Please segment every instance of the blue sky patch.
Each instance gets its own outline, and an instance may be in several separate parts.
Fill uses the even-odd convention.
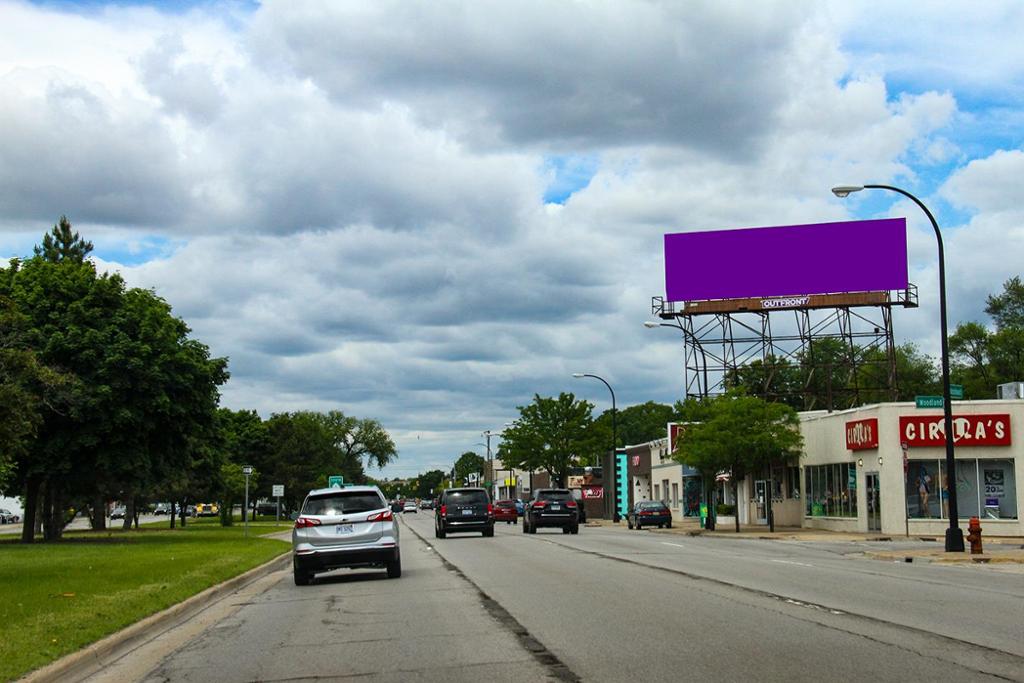
[[[545,157],[543,170],[546,175],[553,175],[552,179],[545,191],[543,199],[545,203],[564,204],[572,194],[588,186],[591,180],[599,168],[600,162],[598,155],[553,155]]]

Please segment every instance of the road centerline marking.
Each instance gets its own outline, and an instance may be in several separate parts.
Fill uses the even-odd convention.
[[[668,542],[659,542],[663,545],[666,545],[681,548],[686,548],[686,546],[679,544]]]

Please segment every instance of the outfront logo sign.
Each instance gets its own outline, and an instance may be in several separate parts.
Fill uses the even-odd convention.
[[[795,308],[805,306],[810,302],[810,296],[798,296],[800,297],[773,298],[761,299],[761,309],[786,308]]]
[[[878,422],[877,418],[869,418],[846,423],[846,449],[855,450],[875,449],[879,447],[878,433]]]
[[[974,414],[953,417],[954,444],[961,446],[1011,446],[1010,416],[1006,414]],[[901,440],[911,447],[940,447],[945,445],[944,419],[942,415],[928,416],[901,416],[899,420]]]

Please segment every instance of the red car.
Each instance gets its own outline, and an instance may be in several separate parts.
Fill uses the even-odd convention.
[[[510,500],[500,500],[495,502],[493,507],[494,513],[494,522],[504,521],[507,523],[518,524],[518,516],[514,501]]]

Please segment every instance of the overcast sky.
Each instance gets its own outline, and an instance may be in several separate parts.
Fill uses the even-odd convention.
[[[575,371],[601,374],[615,387],[620,407],[649,400],[671,403],[682,395],[682,346],[667,329],[645,330],[652,295],[664,294],[664,233],[895,216],[908,218],[910,279],[920,287],[921,308],[897,312],[896,337],[935,355],[938,349],[936,243],[921,211],[880,192],[838,200],[828,190],[835,183],[894,183],[918,194],[935,211],[945,235],[951,321],[984,320],[984,297],[1024,270],[1024,190],[1024,4],[1017,2],[573,2],[569,1],[365,2],[0,2],[0,257],[26,255],[63,213],[94,245],[100,268],[121,271],[131,286],[153,287],[232,370],[223,405],[272,412],[332,408],[381,420],[397,441],[401,457],[384,475],[403,476],[450,464],[464,450],[483,452],[481,431],[501,429],[533,395],[572,391],[606,410],[610,399],[601,383],[570,378]]]

